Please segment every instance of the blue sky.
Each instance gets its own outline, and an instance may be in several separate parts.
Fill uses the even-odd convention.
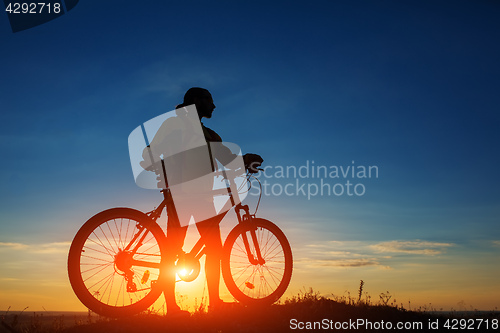
[[[84,221],[98,211],[115,206],[129,206],[147,210],[159,203],[160,194],[136,187],[128,160],[127,137],[137,125],[174,108],[189,87],[201,86],[211,90],[216,106],[213,118],[204,122],[227,141],[238,143],[244,151],[262,154],[266,166],[302,166],[309,160],[324,166],[377,165],[380,177],[356,181],[365,183],[366,193],[362,196],[265,196],[258,213],[277,222],[291,239],[297,267],[290,289],[293,293],[304,285],[335,295],[355,289],[362,278],[373,297],[388,289],[406,299],[452,307],[461,300],[486,310],[498,305],[491,290],[499,290],[497,279],[500,244],[499,163],[500,48],[498,42],[500,5],[493,1],[413,1],[285,2],[185,1],[181,2],[81,1],[72,11],[44,25],[12,34],[6,15],[0,15],[1,64],[0,99],[0,149],[3,157],[0,176],[0,277],[5,283],[0,291],[10,303],[0,301],[0,310],[21,300],[18,306],[30,302],[15,293],[27,285],[52,279],[43,273],[28,278],[25,264],[35,251],[40,261],[53,263],[58,282],[53,287],[71,294],[64,270],[68,243]],[[32,307],[48,304],[57,311],[58,302],[40,293],[40,301],[31,301]],[[297,180],[269,178],[268,182],[285,185]],[[344,180],[326,179],[333,184]],[[73,298],[67,303],[77,307]]]

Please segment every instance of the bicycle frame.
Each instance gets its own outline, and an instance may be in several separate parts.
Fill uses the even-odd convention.
[[[255,215],[250,213],[248,205],[242,205],[241,203],[235,204],[233,193],[239,194],[237,191],[233,191],[230,185],[226,188],[212,191],[214,195],[220,194],[225,195],[229,194],[230,199],[236,215],[239,224],[244,224],[250,226]],[[175,208],[172,196],[168,187],[159,191],[163,194],[164,198],[158,207],[151,211],[146,213],[152,220],[154,224],[162,213],[165,207],[167,211],[167,217],[176,216]],[[256,228],[248,227],[251,237],[257,258],[255,258],[250,249],[250,243],[246,234],[242,235],[244,245],[249,262],[255,265],[264,265],[265,261],[262,256],[256,234],[255,232]],[[201,236],[190,251],[184,254],[186,258],[193,259],[197,261],[205,254],[205,244]],[[158,268],[160,264],[153,264],[132,259],[132,263],[137,266]],[[137,234],[124,251],[128,251],[131,246],[139,236],[145,227],[139,229]],[[143,235],[136,246],[131,252],[134,253],[139,246],[146,235]],[[222,171],[223,178],[228,179],[226,171]]]

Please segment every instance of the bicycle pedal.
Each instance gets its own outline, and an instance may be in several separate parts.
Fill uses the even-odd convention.
[[[141,283],[143,284],[147,283],[148,279],[149,281],[150,274],[149,270],[146,270],[143,275],[142,280],[141,278]]]

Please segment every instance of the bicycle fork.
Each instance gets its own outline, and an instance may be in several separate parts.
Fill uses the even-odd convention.
[[[252,224],[252,219],[256,216],[252,216],[249,212],[249,208],[248,205],[244,205],[238,204],[235,208],[236,213],[239,223],[248,226],[252,241],[254,246],[256,257],[251,253],[250,245],[246,231],[241,234],[249,262],[253,265],[264,265],[265,261],[262,256],[259,244],[256,233],[257,227]],[[240,214],[240,210],[244,211],[243,215]]]

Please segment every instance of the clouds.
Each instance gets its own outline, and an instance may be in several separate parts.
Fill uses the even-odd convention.
[[[381,266],[380,262],[375,258],[354,258],[350,259],[337,259],[323,260],[319,259],[315,260],[316,264],[323,267],[336,267],[349,268],[358,267],[377,266]]]
[[[3,253],[11,251],[19,251],[27,253],[36,254],[61,253],[67,254],[71,243],[69,242],[57,242],[37,244],[31,244],[31,245],[19,243],[5,242],[0,242],[0,253]]]
[[[55,242],[35,244],[29,244],[9,242],[0,242],[0,280],[11,284],[0,286],[0,292],[7,290],[10,287],[14,288],[13,282],[16,285],[30,285],[34,283],[40,284],[55,283],[61,286],[67,286],[67,279],[66,266],[67,256],[71,242]]]
[[[25,249],[29,246],[28,245],[19,243],[5,242],[0,242],[0,251],[3,249],[9,249],[16,250]]]
[[[45,307],[54,309],[69,308],[67,304],[79,304],[71,292],[67,274],[67,261],[70,242],[52,242],[33,244],[29,244],[17,242],[0,242],[0,292],[2,304],[0,306],[10,306],[14,309],[22,309],[28,305],[32,308],[41,309]]]
[[[380,253],[402,253],[418,255],[437,255],[442,253],[448,248],[454,246],[454,244],[450,243],[429,242],[429,241],[416,240],[414,241],[391,241],[379,243],[371,246],[374,251]]]
[[[400,268],[413,262],[419,262],[425,257],[437,257],[441,255],[447,255],[446,250],[455,246],[453,243],[435,242],[420,240],[392,240],[379,243],[358,241],[328,241],[305,245],[305,246],[295,250],[297,267],[312,267],[353,269],[360,268],[375,268],[385,270],[396,268]],[[401,260],[401,255],[405,256],[405,260]]]

